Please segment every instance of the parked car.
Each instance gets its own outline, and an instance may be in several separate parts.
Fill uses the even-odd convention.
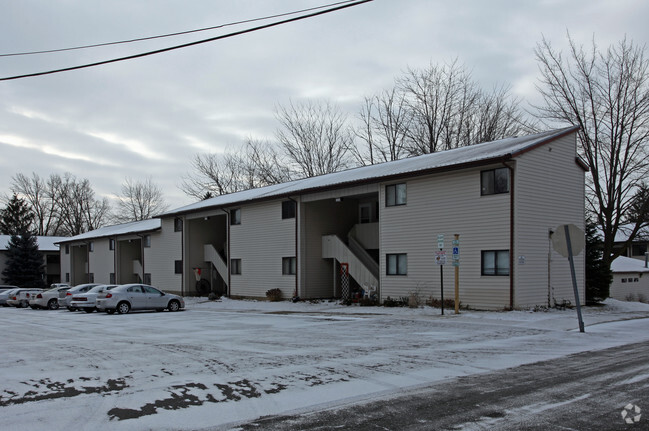
[[[13,288],[9,288],[9,289],[2,292],[0,292],[0,305],[6,307],[10,306],[7,302],[10,295],[11,295],[20,288],[13,286]],[[8,285],[4,285],[4,287],[8,287]]]
[[[54,283],[50,285],[50,288],[63,287],[71,287],[69,283]]]
[[[138,310],[150,309],[160,311],[167,309],[170,311],[177,311],[185,307],[183,298],[177,295],[166,293],[150,285],[138,284],[125,284],[108,291],[99,294],[96,301],[97,310],[112,314],[116,311],[120,314],[127,314],[131,309]]]
[[[29,307],[29,303],[30,299],[35,296],[39,293],[43,292],[43,289],[25,288],[20,288],[16,290],[8,297],[7,302],[8,305],[17,307],[21,308],[25,308]]]
[[[59,308],[59,301],[64,301],[66,296],[66,292],[70,289],[70,286],[65,286],[61,287],[56,287],[43,292],[39,293],[29,301],[29,306],[33,309],[46,309],[55,310]]]
[[[96,300],[98,295],[103,292],[109,291],[118,286],[119,285],[97,285],[86,292],[73,295],[70,303],[71,307],[79,310],[83,310],[88,313],[91,313],[96,310]]]
[[[69,311],[74,311],[77,309],[73,307],[72,308],[71,303],[72,297],[76,294],[80,293],[84,293],[88,291],[92,288],[98,285],[98,283],[90,283],[86,284],[82,284],[72,287],[66,291],[65,301],[62,301]]]

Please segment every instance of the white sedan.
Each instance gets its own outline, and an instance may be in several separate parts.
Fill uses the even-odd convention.
[[[35,296],[31,298],[29,302],[29,306],[33,309],[39,309],[37,308],[55,310],[59,308],[59,301],[65,300],[67,290],[69,290],[71,286],[63,286],[61,287],[55,287],[46,291],[39,293]]]
[[[86,292],[81,293],[73,294],[70,302],[70,306],[75,309],[79,310],[83,310],[88,313],[91,313],[96,310],[96,300],[99,294],[103,292],[109,291],[118,286],[119,285],[99,285],[92,288]]]
[[[167,309],[170,311],[178,311],[185,306],[183,298],[177,295],[166,293],[152,286],[141,284],[127,284],[118,286],[111,290],[99,294],[96,301],[96,306],[99,311],[105,311],[111,315],[116,311],[120,314],[125,314],[132,310],[141,310],[148,309],[160,311]]]

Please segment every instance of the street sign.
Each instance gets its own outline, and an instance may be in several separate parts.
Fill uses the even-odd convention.
[[[438,249],[440,249],[440,250],[444,248],[444,236],[443,234],[439,234],[438,236],[437,234],[437,241]]]
[[[566,225],[563,225],[557,227],[555,231],[551,234],[551,238],[553,249],[559,253],[563,257],[569,257],[567,242],[567,234],[569,234],[571,243],[573,256],[579,255],[584,248],[585,244],[585,237],[584,232],[578,227],[573,224]],[[567,225],[567,233],[566,231],[566,227]]]
[[[445,265],[447,262],[446,255],[446,251],[441,250],[435,252],[435,261],[437,265]]]

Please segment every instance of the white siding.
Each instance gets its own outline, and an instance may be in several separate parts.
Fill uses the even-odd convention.
[[[649,300],[649,273],[633,272],[627,273],[614,273],[612,283],[610,287],[610,297],[622,301],[628,300],[637,301],[641,300],[645,301]],[[626,282],[621,282],[623,278]]]
[[[296,218],[282,219],[282,200],[273,201],[241,206],[241,225],[230,225],[230,259],[241,259],[242,274],[238,275],[231,275],[231,283],[230,292],[231,296],[264,297],[267,290],[277,288],[282,290],[284,298],[291,298],[294,294],[296,277],[292,275],[282,275],[282,257],[289,257],[296,256],[295,228]]]
[[[509,248],[509,193],[481,197],[480,182],[480,169],[470,169],[462,171],[442,174],[407,181],[407,205],[401,206],[385,207],[385,183],[381,188],[379,208],[380,216],[381,247],[380,252],[381,299],[407,296],[412,292],[417,292],[425,298],[440,298],[440,268],[435,263],[435,252],[437,248],[437,235],[444,234],[448,263],[444,268],[444,298],[454,298],[454,268],[451,264],[453,234],[460,234],[460,300],[462,304],[479,308],[502,308],[509,305],[509,276],[481,276],[481,250],[505,250]],[[408,276],[386,275],[386,254],[407,253]]]
[[[515,198],[515,231],[514,272],[516,289],[514,298],[515,306],[522,307],[533,305],[554,305],[554,301],[561,302],[568,299],[573,305],[575,302],[568,260],[552,250],[549,238],[549,231],[563,224],[574,224],[584,230],[584,171],[576,164],[576,134],[571,134],[523,154],[517,158],[514,188]],[[574,259],[581,302],[584,303],[584,251]],[[547,268],[550,257],[550,269]]]
[[[70,282],[70,278],[66,279],[66,273],[71,278],[71,253],[65,253],[66,245],[61,243],[60,250],[60,254],[61,276],[61,282]]]
[[[177,260],[182,260],[182,232],[174,232],[174,217],[161,219],[161,231],[151,232],[151,247],[144,248],[144,269],[146,273],[150,273],[152,278],[151,284],[166,291],[179,294],[183,292],[182,283],[182,275],[174,273],[175,267],[174,262]]]
[[[94,274],[94,283],[108,284],[110,280],[110,273],[115,272],[114,265],[114,251],[109,250],[109,238],[93,239],[93,251],[89,253],[89,272]]]

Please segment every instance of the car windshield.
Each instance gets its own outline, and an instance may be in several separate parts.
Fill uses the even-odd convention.
[[[106,286],[102,285],[98,285],[89,290],[89,293],[98,293],[104,291],[106,288]]]

